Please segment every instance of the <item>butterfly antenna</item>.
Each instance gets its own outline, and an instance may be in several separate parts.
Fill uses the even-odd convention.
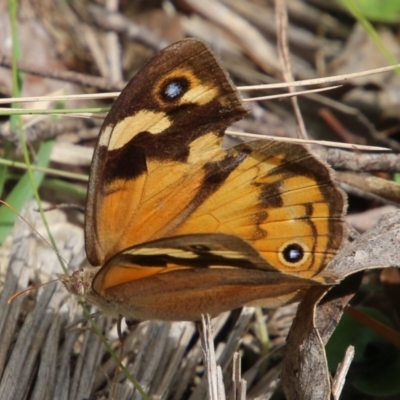
[[[7,305],[11,303],[17,298],[21,295],[29,291],[34,290],[35,290],[48,284],[53,283],[59,281],[59,278],[55,279],[44,283],[42,284],[29,286],[29,287],[25,289],[15,293],[11,296],[9,298],[7,301]]]
[[[9,209],[25,222],[38,237],[48,246],[54,251],[57,256],[62,262],[63,263],[62,268],[64,269],[64,273],[68,274],[68,269],[65,269],[64,263],[66,264],[65,265],[69,266],[68,262],[64,259],[57,249],[35,229],[31,223],[16,210],[16,209],[6,202],[2,200],[0,200],[0,204],[2,204]],[[36,287],[40,287],[42,285],[40,285]],[[49,283],[53,281],[48,282]],[[49,210],[51,209],[50,207]],[[30,288],[26,289],[27,290]]]

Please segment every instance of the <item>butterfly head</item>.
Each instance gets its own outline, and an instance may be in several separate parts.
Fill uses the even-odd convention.
[[[79,296],[86,296],[91,289],[93,278],[96,273],[100,268],[91,268],[86,270],[78,270],[74,271],[71,275],[63,274],[59,274],[58,278],[70,293]]]

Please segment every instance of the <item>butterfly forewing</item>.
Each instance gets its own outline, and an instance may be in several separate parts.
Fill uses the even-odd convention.
[[[214,57],[203,43],[195,40],[185,40],[169,47],[155,56],[130,82],[116,101],[104,122],[96,148],[91,170],[88,194],[86,224],[86,247],[89,260],[93,265],[101,264],[119,251],[135,244],[160,237],[187,217],[195,206],[193,201],[204,181],[205,172],[203,167],[206,162],[224,157],[220,145],[225,128],[247,112],[229,79]]]

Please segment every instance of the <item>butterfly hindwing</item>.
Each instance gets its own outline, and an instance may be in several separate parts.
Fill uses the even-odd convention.
[[[331,172],[328,167],[301,145],[267,140],[260,140],[237,146],[227,151],[227,157],[242,160],[229,174],[219,188],[200,205],[179,227],[173,234],[200,233],[205,226],[209,232],[222,233],[234,233],[252,244],[270,264],[280,271],[310,278],[319,274],[341,246],[344,233],[343,214],[346,204],[344,196],[334,183]],[[215,175],[220,175],[223,168],[215,166],[214,171]]]
[[[280,273],[268,264],[253,247],[243,240],[236,236],[220,234],[193,234],[160,239],[129,248],[114,257],[102,268],[98,271],[93,280],[94,302],[104,299],[118,307],[122,315],[132,314],[139,319],[160,319],[199,320],[205,308],[212,315],[250,303],[272,308],[295,299],[299,294],[311,285],[317,283],[310,280]],[[101,303],[102,308],[108,307]]]

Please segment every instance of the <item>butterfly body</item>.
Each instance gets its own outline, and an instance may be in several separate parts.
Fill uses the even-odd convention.
[[[85,230],[87,255],[91,264],[99,267],[60,278],[72,293],[81,294],[105,312],[139,320],[149,319],[172,320],[199,320],[202,313],[216,314],[248,304],[275,307],[298,299],[311,284],[331,283],[335,279],[323,273],[324,268],[340,247],[344,236],[343,219],[345,199],[333,182],[330,169],[302,146],[262,139],[223,151],[221,144],[225,129],[247,112],[239,95],[225,72],[205,45],[199,41],[188,39],[171,46],[158,54],[136,75],[119,96],[103,124],[92,163],[88,193]]]

